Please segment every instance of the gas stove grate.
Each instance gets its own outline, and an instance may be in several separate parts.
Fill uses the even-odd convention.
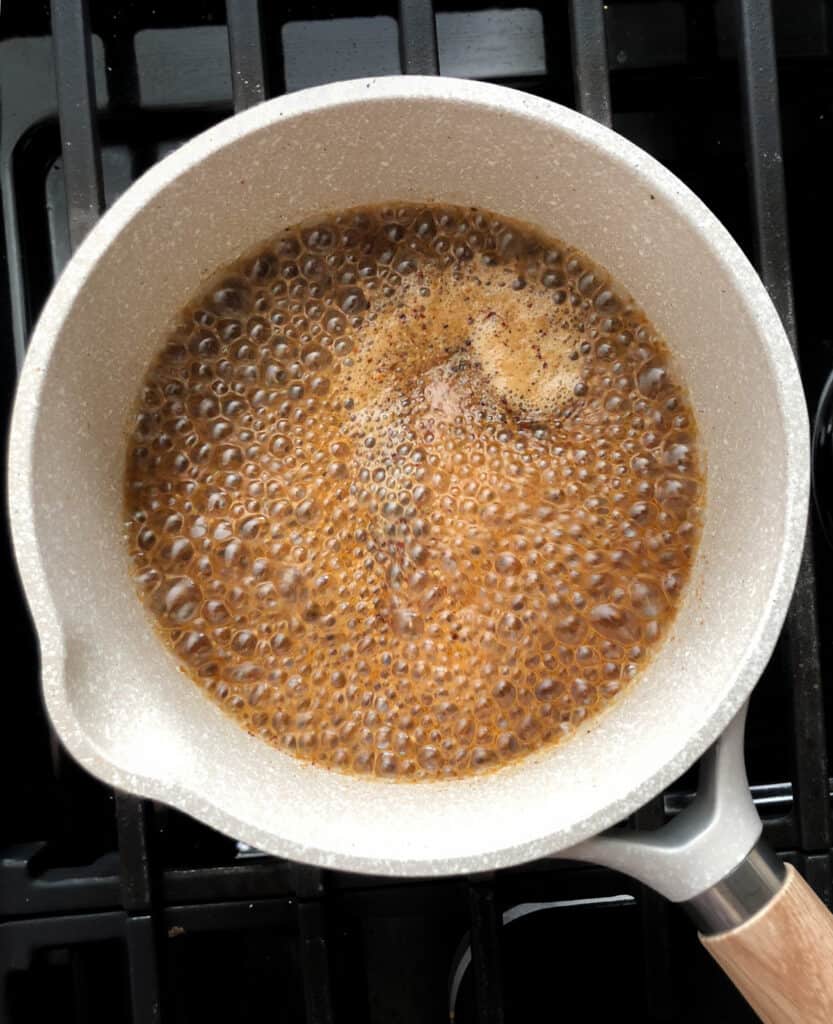
[[[261,1007],[247,982],[247,964],[269,949],[256,985],[272,982],[271,1014],[286,1021],[442,1020],[452,990],[457,1020],[488,1024],[529,1019],[530,970],[542,945],[563,960],[560,940],[590,944],[602,956],[605,933],[615,938],[627,976],[610,964],[613,1006],[629,1000],[644,1020],[748,1019],[736,996],[707,961],[676,910],[637,884],[597,868],[547,861],[482,877],[408,882],[327,872],[263,856],[168,809],[107,789],[72,764],[48,733],[34,693],[38,665],[8,550],[1,569],[24,658],[3,742],[17,767],[25,743],[27,750],[0,846],[0,1020],[31,1020],[55,1008],[77,1020],[185,1021],[220,1009],[241,1020]],[[0,41],[0,170],[8,293],[0,282],[0,314],[7,305],[11,339],[4,354],[10,381],[53,275],[116,193],[171,146],[228,114],[284,91],[289,75],[287,21],[255,0],[228,0],[227,9],[185,17],[185,28],[163,24],[133,35],[120,22],[108,35],[106,15],[83,0],[51,0],[51,20],[37,31]],[[737,119],[745,146],[747,170],[736,187],[750,205],[731,225],[750,249],[799,355],[810,396],[829,349],[797,343],[773,19],[769,0],[717,4],[573,0],[546,10],[500,7],[526,27],[540,25],[543,42],[504,81],[572,104],[591,117],[626,131],[664,61],[640,63],[628,50],[634,23],[649,38],[654,17],[685,30],[687,46],[676,65],[692,67],[694,97],[669,68],[668,96],[655,104],[662,114],[684,117],[723,90],[739,89]],[[831,807],[822,669],[828,638],[819,634],[819,600],[829,609],[829,551],[814,552],[810,533],[788,624],[750,715],[750,770],[767,837],[831,901]],[[395,23],[400,67],[404,73],[437,74],[445,60],[438,26],[459,27],[461,13],[424,0],[399,0],[397,7],[370,3],[363,19],[378,39]],[[201,95],[187,76],[182,95],[154,94],[148,67],[160,71],[176,31],[188,32],[192,68],[199,62]],[[636,816],[641,827],[656,826],[686,804],[692,784],[688,776]],[[830,40],[821,33],[820,52],[789,63],[790,82],[812,65],[813,80],[831,86]],[[215,71],[218,32],[227,32],[230,74]],[[306,11],[287,5],[294,22],[342,14],[336,7]],[[227,989],[211,984],[226,969],[243,980]],[[824,19],[824,5],[803,4],[805,11]],[[570,976],[581,978],[581,963],[568,960]],[[693,142],[682,138],[683,169]],[[712,52],[721,62],[702,71]],[[462,15],[478,12],[461,0]],[[11,385],[2,394],[8,412]]]

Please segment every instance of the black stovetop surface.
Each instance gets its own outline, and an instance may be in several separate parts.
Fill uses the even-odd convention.
[[[753,1019],[711,962],[680,912],[629,879],[595,868],[546,860],[490,875],[427,881],[387,880],[322,871],[266,857],[166,807],[114,793],[74,765],[50,734],[41,704],[36,645],[5,536],[0,547],[0,574],[9,654],[0,735],[3,764],[0,812],[0,1021],[162,1021],[233,1020],[421,1022],[448,1020],[452,994],[457,1022],[526,1022],[577,1005],[588,1022],[630,1011],[640,1021],[714,1022]],[[613,126],[666,164],[702,197],[756,262],[797,344],[811,410],[833,365],[833,310],[830,279],[833,202],[829,171],[833,136],[833,10],[821,0],[787,0],[773,4],[781,122],[779,139],[768,14],[765,0],[590,0],[488,5],[454,0],[435,3],[440,72],[501,82],[613,120]],[[66,33],[83,7],[79,0],[39,3],[4,0],[0,14],[0,180],[3,239],[0,255],[0,396],[7,423],[21,352],[38,311],[71,249],[61,141],[78,123],[59,124],[52,27]],[[198,0],[89,2],[105,202],[109,203],[159,156],[253,98],[233,91],[225,4]],[[810,556],[788,629],[752,700],[747,739],[749,774],[770,842],[803,870],[828,902],[831,895],[830,715],[833,592],[830,549],[814,526]],[[262,52],[264,92],[269,96],[321,82],[401,70],[399,19],[418,25],[429,0],[261,4],[258,46],[251,50],[258,0],[228,0],[238,32],[230,54],[238,67],[256,68]],[[657,825],[684,804],[696,781],[690,773],[639,815],[642,826]],[[591,30],[604,19],[606,39]]]

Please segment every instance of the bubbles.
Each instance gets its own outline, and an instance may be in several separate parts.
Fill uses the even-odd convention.
[[[638,577],[630,584],[629,591],[632,607],[639,616],[646,619],[658,619],[667,609],[668,603],[660,583],[649,577]]]
[[[651,360],[640,369],[637,375],[637,385],[641,394],[647,397],[655,398],[668,387],[668,371],[658,360]]]
[[[619,643],[624,644],[636,642],[640,637],[640,628],[634,615],[626,609],[618,607],[612,603],[604,603],[593,606],[589,616],[591,627],[604,638]]]
[[[126,521],[135,583],[167,642],[198,685],[250,731],[290,754],[332,769],[391,779],[451,778],[493,769],[570,733],[628,686],[663,637],[682,596],[699,535],[700,459],[691,409],[654,330],[608,275],[581,254],[488,211],[399,205],[344,213],[293,228],[224,272],[189,305],[143,381],[127,462]]]
[[[180,577],[172,580],[166,588],[163,599],[163,608],[165,617],[170,621],[178,625],[184,624],[194,618],[199,607],[200,595],[199,589],[192,579],[185,577]]]
[[[521,570],[521,564],[518,558],[510,552],[502,552],[495,560],[495,567],[498,573],[505,575],[517,575]]]
[[[422,617],[414,611],[400,608],[393,612],[391,625],[395,634],[402,637],[415,637],[421,635],[424,629],[424,622]]]

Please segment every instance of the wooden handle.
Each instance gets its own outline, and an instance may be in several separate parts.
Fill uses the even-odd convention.
[[[786,880],[782,888],[767,905],[745,923],[730,931],[709,937],[700,936],[701,941],[765,1024],[831,1024],[833,1020],[833,917],[800,875],[788,864]]]

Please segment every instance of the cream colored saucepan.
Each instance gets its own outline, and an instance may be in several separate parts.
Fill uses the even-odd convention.
[[[795,580],[808,509],[808,427],[801,385],[784,331],[760,280],[726,231],[681,182],[625,139],[574,112],[515,91],[457,80],[413,77],[338,83],[265,103],[204,133],[147,172],[110,210],[82,244],[53,291],[33,336],[15,406],[10,455],[11,510],[17,558],[40,637],[46,704],[68,750],[92,773],[123,789],[161,800],[268,852],[333,868],[414,876],[479,871],[556,853],[617,867],[691,908],[711,950],[766,1021],[829,1022],[833,1017],[833,924],[806,885],[759,844],[761,825],[746,788],[742,751],[743,707],[775,644]],[[701,550],[672,634],[637,683],[608,711],[572,740],[493,774],[459,781],[400,785],[342,776],[293,759],[247,735],[178,671],[135,596],[122,535],[122,482],[126,428],[141,377],[169,322],[208,273],[288,225],[325,211],[385,200],[441,201],[482,206],[539,226],[590,253],[630,290],[670,343],[696,408],[707,458],[708,496]],[[699,800],[658,834],[606,833],[685,770],[712,745]]]

